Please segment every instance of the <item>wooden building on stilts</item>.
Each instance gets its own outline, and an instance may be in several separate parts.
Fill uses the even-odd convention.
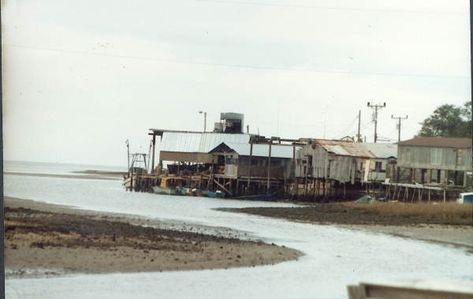
[[[252,136],[249,143],[222,143],[209,152],[214,156],[214,175],[217,180],[222,180],[224,184],[228,184],[233,192],[236,196],[261,195],[273,195],[277,194],[282,197],[285,192],[285,188],[288,182],[294,178],[294,166],[292,162],[297,148],[297,144],[283,144],[279,143],[273,144],[274,139],[267,140],[258,136]]]
[[[403,141],[398,144],[398,159],[395,172],[390,181],[385,183],[386,199],[395,199],[403,201],[414,202],[437,200],[444,201],[457,199],[460,193],[473,190],[473,173],[471,156],[472,148],[472,138],[434,137],[415,137],[415,138]]]
[[[366,194],[390,200],[413,201],[452,199],[460,193],[473,189],[473,181],[471,157],[471,138],[418,137],[397,144],[381,143],[357,143],[352,140],[331,140],[310,138],[288,139],[277,137],[266,137],[243,132],[243,115],[236,113],[222,113],[220,122],[216,123],[213,131],[209,132],[150,129],[149,134],[152,138],[150,156],[144,168],[150,165],[151,172],[144,172],[129,166],[130,172],[126,180],[128,190],[154,192],[165,183],[175,188],[223,193],[226,197],[239,198],[282,198],[315,201],[351,200]]]
[[[216,124],[213,132],[182,131],[172,130],[151,129],[149,134],[152,138],[151,164],[152,172],[157,177],[155,184],[159,184],[160,177],[173,177],[173,181],[190,188],[224,192],[227,196],[232,197],[250,196],[283,197],[286,191],[286,187],[294,177],[295,169],[294,161],[296,152],[302,144],[297,140],[283,139],[276,137],[268,138],[241,132],[243,116],[235,113],[222,113],[222,122]]]
[[[341,140],[311,139],[297,152],[296,175],[297,186],[296,191],[299,198],[310,200],[339,200],[354,199],[376,187],[380,187],[382,183],[392,175],[397,155],[397,146],[392,144],[386,144],[354,143],[353,141]]]

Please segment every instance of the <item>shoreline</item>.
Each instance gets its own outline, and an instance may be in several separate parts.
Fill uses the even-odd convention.
[[[297,259],[304,254],[299,251],[274,244],[267,244],[261,241],[243,240],[228,236],[228,232],[222,232],[227,237],[192,232],[157,228],[145,224],[152,224],[153,219],[135,218],[116,214],[74,209],[69,207],[7,197],[5,201],[5,269],[7,278],[47,277],[78,273],[150,272],[215,269],[224,269],[236,267],[252,267],[262,265],[270,265]]]
[[[61,178],[68,179],[80,179],[103,180],[119,180],[123,178],[116,175],[109,175],[96,173],[92,174],[80,172],[70,172],[73,174],[66,174],[34,173],[20,172],[4,171],[3,174],[6,175],[24,176],[41,177]]]
[[[378,225],[336,225],[336,226],[347,229],[387,235],[414,240],[426,242],[443,246],[458,248],[464,250],[473,255],[473,228],[466,226],[454,226],[432,225],[400,226]]]
[[[352,230],[378,234],[384,234],[392,236],[427,242],[439,245],[453,247],[462,249],[469,253],[473,253],[473,219],[465,221],[464,219],[451,220],[443,222],[443,215],[429,215],[424,218],[418,216],[404,215],[400,212],[396,215],[389,215],[391,211],[380,212],[369,206],[360,206],[360,204],[335,204],[323,204],[319,210],[314,206],[303,206],[295,208],[225,208],[217,210],[228,212],[242,213],[272,218],[282,219],[299,223],[315,224],[320,225],[329,225]],[[466,207],[466,209],[473,209],[473,207]],[[377,222],[378,219],[382,219],[382,222]],[[440,221],[436,221],[436,218],[440,218]],[[378,214],[373,217],[374,212]],[[425,219],[425,223],[421,222]]]

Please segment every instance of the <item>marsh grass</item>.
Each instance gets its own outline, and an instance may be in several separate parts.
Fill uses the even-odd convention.
[[[351,202],[349,203],[319,203],[307,204],[297,207],[263,207],[241,208],[234,208],[218,209],[231,212],[239,212],[305,222],[310,222],[326,224],[368,224],[391,225],[452,225],[473,226],[473,205],[462,205],[455,203],[412,203],[390,202],[357,203]]]
[[[473,205],[469,204],[458,204],[453,202],[445,203],[413,203],[391,202],[384,203],[378,202],[364,204],[356,203],[345,203],[342,205],[352,209],[362,209],[371,214],[371,212],[380,216],[383,215],[389,217],[412,218],[410,219],[421,218],[436,223],[436,222],[448,224],[468,224],[473,225]]]

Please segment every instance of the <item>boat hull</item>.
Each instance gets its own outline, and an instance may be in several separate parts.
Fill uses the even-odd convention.
[[[177,195],[178,193],[179,192],[175,189],[166,188],[162,188],[158,186],[154,186],[152,187],[153,193],[158,194],[173,195]]]

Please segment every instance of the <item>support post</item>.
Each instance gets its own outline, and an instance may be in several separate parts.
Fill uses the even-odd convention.
[[[156,134],[153,133],[152,144],[152,160],[151,169],[151,173],[154,173],[155,163],[155,152],[156,138]]]
[[[247,184],[248,194],[250,191],[251,176],[252,168],[252,163],[253,145],[253,141],[250,137],[250,152],[248,168],[248,177]]]
[[[130,175],[130,191],[133,191],[133,186],[134,188],[133,183],[134,183],[133,180],[134,171],[133,170],[133,165],[131,166]]]
[[[269,194],[270,188],[270,184],[271,166],[271,152],[272,140],[270,140],[269,143],[269,150],[268,161],[268,165],[267,170],[268,168],[267,177],[267,194]]]
[[[297,177],[296,176],[296,153],[295,144],[293,144],[293,178]]]

